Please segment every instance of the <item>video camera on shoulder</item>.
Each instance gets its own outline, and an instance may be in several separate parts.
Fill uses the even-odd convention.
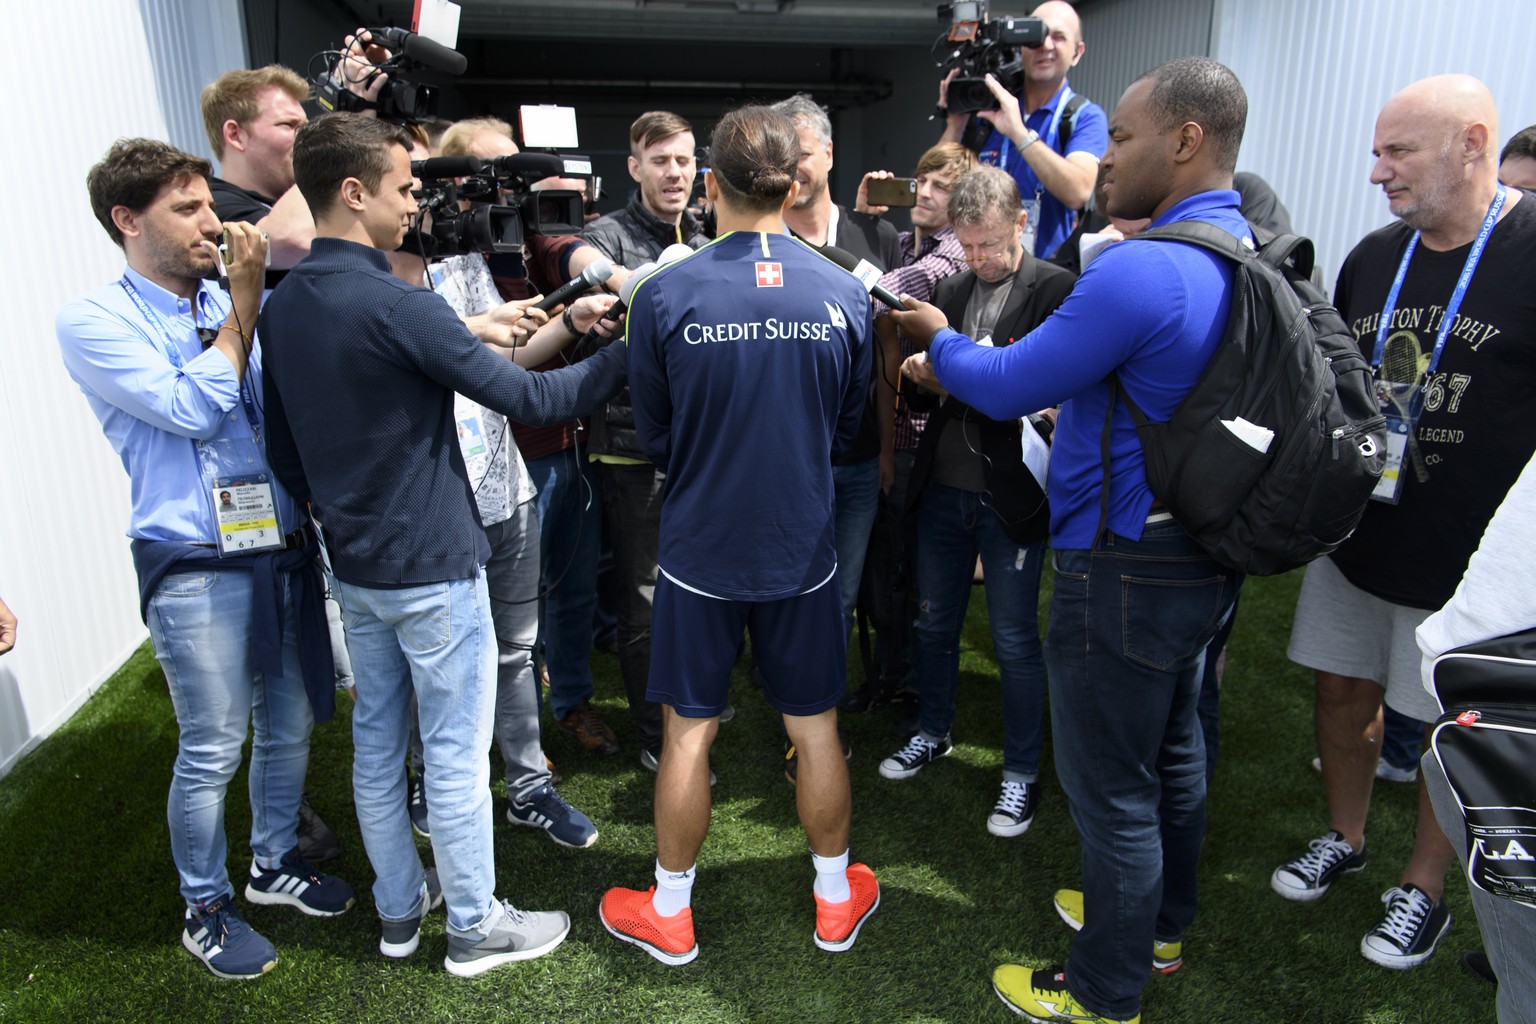
[[[412,174],[423,183],[417,198],[424,222],[430,213],[430,225],[426,233],[436,241],[435,255],[444,256],[477,252],[488,254],[521,251],[528,231],[545,234],[577,234],[584,225],[582,193],[573,189],[531,189],[533,183],[548,177],[574,176],[580,166],[591,167],[585,157],[563,157],[541,153],[519,153],[484,161],[473,157],[443,157],[411,162]],[[472,203],[466,210],[459,207],[461,199]]]
[[[943,69],[958,68],[961,72],[946,87],[945,105],[951,114],[998,109],[998,103],[984,80],[989,72],[1005,90],[1015,94],[1024,84],[1024,67],[1018,47],[1039,48],[1046,40],[1046,28],[1042,19],[1035,17],[1004,17],[990,20],[988,0],[957,0],[953,3],[937,5],[939,21],[947,30],[937,38],[933,48],[936,64]]]
[[[386,73],[390,78],[375,101],[370,102],[345,88],[343,80],[345,49],[326,50],[311,59],[311,83],[317,102],[328,112],[359,112],[374,108],[381,119],[405,125],[436,121],[438,91],[436,87],[413,79],[411,74],[425,68],[457,76],[466,70],[467,60],[462,54],[423,35],[396,27],[368,27],[373,44],[388,49],[392,55],[389,59],[373,65],[371,74]],[[322,66],[314,71],[317,61]]]

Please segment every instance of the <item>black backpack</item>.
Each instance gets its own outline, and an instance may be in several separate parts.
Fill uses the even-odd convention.
[[[1126,392],[1116,374],[1103,434],[1104,486],[1101,529],[1109,503],[1109,432],[1116,396],[1127,404],[1143,447],[1149,486],[1166,508],[1215,561],[1253,575],[1284,573],[1333,550],[1353,532],[1383,471],[1386,443],[1385,421],[1375,397],[1371,370],[1341,315],[1310,280],[1314,251],[1310,239],[1292,235],[1277,236],[1254,251],[1225,231],[1203,222],[1184,221],[1145,231],[1136,240],[1175,240],[1197,245],[1237,262],[1230,316],[1223,341],[1200,378],[1166,423],[1151,423]],[[1266,453],[1252,447],[1222,423],[1240,418],[1274,433]]]

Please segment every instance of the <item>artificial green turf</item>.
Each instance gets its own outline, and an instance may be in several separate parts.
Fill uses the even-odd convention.
[[[441,914],[428,918],[420,951],[403,962],[382,959],[368,885],[371,878],[351,807],[347,709],[315,733],[309,778],[315,805],[344,838],[346,853],[327,866],[359,889],[359,906],[339,919],[312,919],[282,908],[246,907],[248,920],[279,947],[278,969],[255,983],[218,982],[180,947],[180,900],[163,813],[177,730],[162,678],[147,645],[69,723],[0,782],[0,1021],[482,1022],[956,1022],[1013,1020],[989,989],[991,970],[1008,959],[1041,966],[1065,957],[1071,935],[1050,907],[1053,890],[1078,883],[1076,834],[1045,756],[1044,799],[1034,829],[1016,840],[991,837],[983,825],[999,784],[1000,705],[980,592],[967,624],[955,753],[906,783],[880,779],[875,765],[895,748],[887,709],[844,719],[853,744],[854,856],[873,865],[882,881],[882,905],[849,954],[826,955],[813,947],[809,860],[782,768],[781,732],[742,667],[732,689],[739,716],[719,734],[713,828],[700,859],[694,905],[701,956],[684,968],[667,968],[605,934],[595,915],[599,894],[610,885],[648,886],[653,862],[650,802],[654,776],[639,768],[614,658],[594,655],[599,707],[625,746],[614,758],[588,754],[559,729],[547,729],[546,747],[566,777],[561,793],[597,820],[602,836],[591,850],[564,850],[533,829],[496,825],[498,891],[523,907],[568,909],[574,921],[569,941],[550,956],[464,981],[445,974]],[[1372,864],[1314,905],[1292,904],[1270,893],[1267,876],[1327,825],[1320,781],[1312,771],[1311,675],[1287,662],[1283,652],[1300,575],[1247,583],[1226,674],[1222,754],[1211,796],[1200,915],[1185,939],[1186,967],[1149,981],[1142,1016],[1148,1022],[1452,1022],[1492,1020],[1494,990],[1457,969],[1459,953],[1480,944],[1462,879],[1453,875],[1447,889],[1456,921],[1434,959],[1412,972],[1391,972],[1367,963],[1357,951],[1411,847],[1414,788],[1378,783],[1369,833]],[[232,786],[226,819],[232,878],[246,870],[249,817],[243,771]]]

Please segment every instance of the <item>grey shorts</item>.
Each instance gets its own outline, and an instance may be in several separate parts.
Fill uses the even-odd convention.
[[[1422,655],[1415,638],[1415,629],[1433,612],[1398,605],[1369,594],[1350,583],[1327,556],[1312,562],[1305,571],[1287,652],[1293,662],[1312,669],[1345,676],[1372,680],[1384,686],[1386,703],[1400,713],[1423,722],[1433,722],[1440,715],[1440,707],[1423,686],[1421,673]]]

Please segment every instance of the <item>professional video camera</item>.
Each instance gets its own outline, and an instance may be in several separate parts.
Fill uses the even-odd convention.
[[[988,0],[958,0],[938,7],[939,24],[947,26],[945,33],[939,36],[933,47],[936,64],[943,69],[958,68],[961,73],[949,83],[944,103],[951,114],[997,109],[998,103],[983,78],[989,73],[1009,92],[1017,92],[1023,85],[1023,62],[1017,47],[1039,48],[1047,37],[1044,22],[1037,17],[1005,17],[989,20]],[[941,58],[940,50],[947,50]]]
[[[517,252],[522,248],[526,233],[577,234],[584,226],[582,193],[567,189],[532,190],[531,185],[544,178],[568,174],[567,160],[544,153],[522,153],[485,160],[469,157],[443,157],[411,162],[412,173],[424,186],[417,196],[423,224],[431,218],[422,235],[434,239],[434,252],[422,252],[425,257],[461,254]],[[471,201],[468,210],[459,208],[459,200]]]
[[[374,45],[388,49],[392,55],[389,59],[373,65],[371,74],[384,73],[389,75],[389,80],[375,102],[370,102],[347,90],[343,82],[343,72],[355,77],[361,68],[340,66],[345,57],[345,50],[326,50],[311,59],[311,81],[317,102],[328,112],[342,111],[353,112],[376,108],[379,118],[402,124],[430,122],[436,120],[437,90],[434,86],[413,81],[407,73],[426,68],[457,75],[465,70],[467,62],[463,55],[425,36],[396,27],[367,28]],[[320,69],[315,71],[316,62],[322,63]]]

